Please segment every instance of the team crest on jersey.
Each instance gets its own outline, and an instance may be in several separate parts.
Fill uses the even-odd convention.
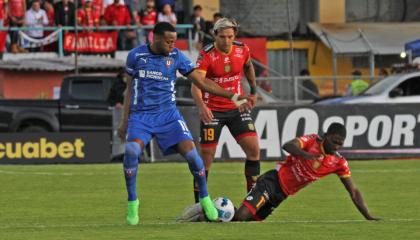
[[[319,161],[314,161],[312,164],[313,169],[318,169],[321,165]]]
[[[173,59],[173,58],[168,57],[166,58],[165,59],[166,67],[168,68],[172,65],[174,60]]]
[[[249,123],[248,126],[249,130],[250,130],[254,131],[255,129],[254,125],[251,123]]]
[[[231,70],[231,66],[229,65],[225,65],[224,67],[224,71],[227,73],[229,73]]]

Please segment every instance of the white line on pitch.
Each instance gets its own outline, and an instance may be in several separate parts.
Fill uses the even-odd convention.
[[[125,224],[116,224],[110,223],[108,224],[63,224],[41,225],[20,225],[6,224],[0,225],[0,229],[27,229],[37,229],[60,228],[89,228],[112,227],[130,227]],[[357,219],[342,219],[340,220],[280,220],[274,221],[252,222],[241,222],[219,223],[213,223],[216,224],[255,224],[274,223],[285,224],[289,223],[296,224],[323,224],[328,223],[332,224],[337,223],[351,223],[372,222],[367,220]],[[378,223],[395,222],[420,222],[420,219],[386,219],[379,221],[373,221]],[[185,223],[169,222],[148,222],[144,223],[140,222],[139,226],[169,225],[181,224],[185,224]],[[186,223],[187,224],[200,224],[198,223]]]

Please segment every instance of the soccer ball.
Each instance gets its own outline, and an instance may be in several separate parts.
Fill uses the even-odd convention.
[[[227,222],[231,221],[234,216],[235,212],[235,209],[233,204],[231,200],[225,197],[218,197],[213,201],[217,210],[218,210],[218,220],[223,222]]]

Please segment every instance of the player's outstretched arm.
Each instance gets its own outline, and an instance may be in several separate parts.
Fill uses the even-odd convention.
[[[347,191],[348,191],[353,202],[361,214],[368,220],[380,220],[380,218],[374,217],[370,214],[366,205],[364,201],[361,193],[356,187],[351,177],[347,177],[343,178],[340,178]]]
[[[126,87],[124,99],[123,112],[123,116],[120,125],[118,129],[118,135],[124,143],[126,134],[128,122],[129,112],[130,107],[131,91],[131,85],[132,77],[127,75],[126,80]]]
[[[195,70],[189,74],[187,75],[188,79],[192,80],[195,85],[202,90],[203,90],[212,94],[230,99],[235,103],[235,105],[239,107],[239,106],[244,105],[248,106],[247,102],[248,102],[246,98],[243,97],[238,94],[235,94],[222,88],[216,83],[210,80],[205,78],[205,72],[202,72]]]
[[[319,154],[312,154],[302,149],[300,144],[299,140],[295,138],[295,139],[285,143],[282,148],[293,156],[301,157],[305,159],[317,159],[323,156]]]

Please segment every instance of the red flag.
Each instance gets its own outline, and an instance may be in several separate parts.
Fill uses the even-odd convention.
[[[115,52],[117,48],[117,40],[118,34],[117,30],[112,32],[84,32],[78,33],[77,50],[82,53],[90,52],[97,53],[108,53]],[[64,46],[64,50],[70,52],[74,52],[76,44],[75,37],[75,33],[66,33],[64,37],[64,41],[63,46]]]

